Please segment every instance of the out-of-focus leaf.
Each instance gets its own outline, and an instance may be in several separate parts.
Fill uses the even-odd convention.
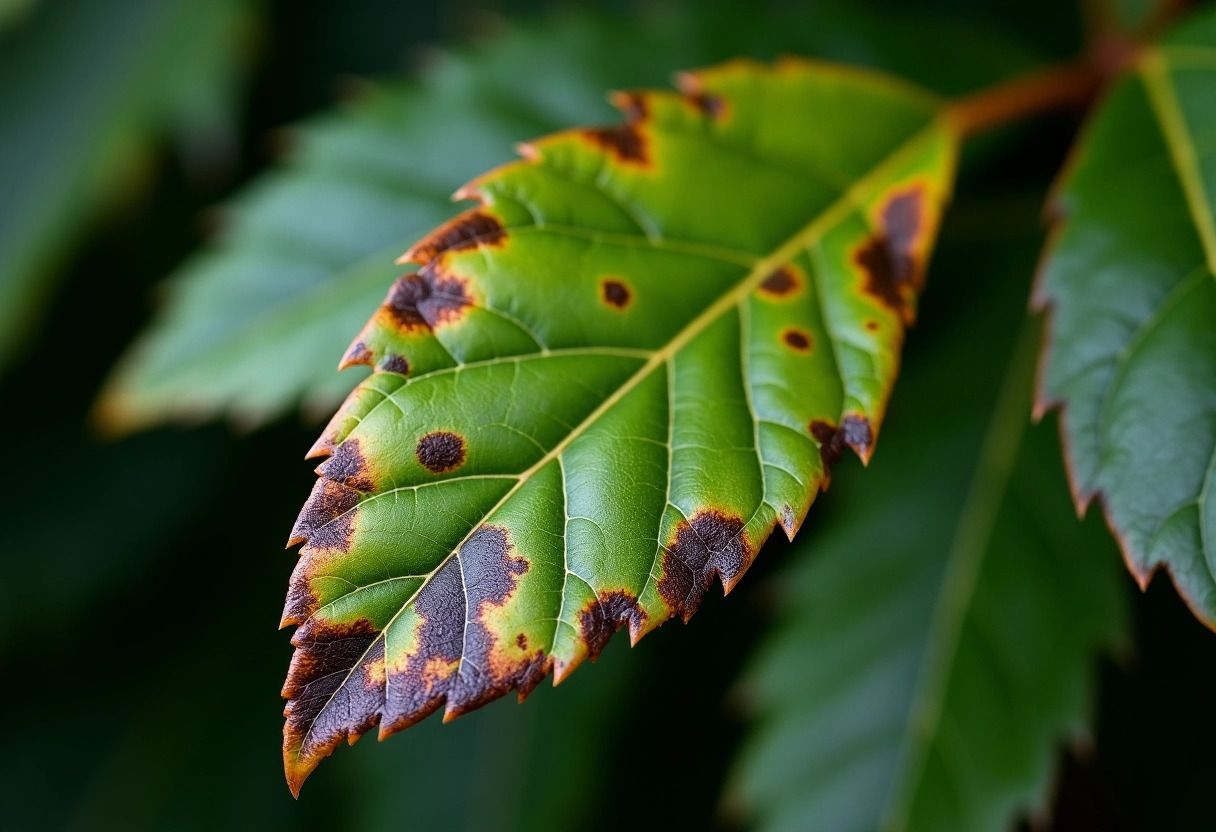
[[[230,108],[249,21],[249,0],[128,0],[120,6],[88,0],[39,3],[25,20],[4,35],[0,68],[0,183],[0,365],[31,334],[57,261],[68,249],[73,232],[122,184],[152,135],[163,129],[175,130],[190,152],[201,153],[228,142]]]
[[[782,53],[815,55],[885,68],[952,95],[992,82],[1032,63],[1025,52],[989,34],[956,23],[890,12],[866,15],[852,5],[830,3],[791,12],[760,9],[750,4],[668,9],[635,22],[581,17],[553,21],[509,32],[489,48],[445,58],[417,84],[376,85],[359,101],[298,130],[297,149],[286,168],[257,182],[231,209],[230,229],[216,246],[189,262],[172,282],[165,312],[125,361],[102,402],[102,414],[114,428],[129,429],[168,419],[195,419],[227,413],[249,423],[269,419],[302,400],[312,411],[333,408],[358,379],[332,373],[333,361],[400,271],[391,260],[425,231],[451,215],[450,186],[508,159],[512,143],[574,123],[594,123],[607,118],[603,89],[665,83],[673,68],[702,65],[736,55],[770,58]]]
[[[1041,411],[1059,405],[1074,495],[1082,508],[1098,496],[1133,575],[1143,588],[1157,568],[1166,567],[1189,606],[1208,626],[1216,626],[1216,226],[1213,219],[1216,184],[1216,10],[1209,10],[1143,54],[1132,71],[1111,90],[1082,138],[1054,206],[1062,224],[1051,248],[1036,299],[1051,310],[1037,406]]]
[[[778,523],[791,538],[834,464],[848,448],[868,460],[878,433],[944,202],[950,194],[958,137],[944,99],[877,73],[789,59],[770,66],[741,60],[680,76],[680,92],[638,91],[614,95],[626,123],[556,133],[522,147],[524,158],[469,183],[460,193],[481,203],[421,239],[400,260],[419,267],[394,281],[387,298],[350,347],[344,360],[377,370],[353,392],[311,451],[329,457],[290,537],[303,546],[282,620],[299,626],[286,687],[285,765],[292,791],[337,744],[379,726],[383,738],[443,707],[449,720],[516,689],[525,696],[552,670],[560,681],[625,625],[634,642],[675,614],[688,621],[716,576],[730,590]]]
[[[802,546],[802,558],[781,581],[784,616],[742,687],[760,723],[738,762],[732,799],[766,830],[981,832],[1010,829],[1015,815],[1045,802],[1059,741],[1082,731],[1089,710],[1091,661],[1097,649],[1115,642],[1123,628],[1115,550],[1099,523],[1079,524],[1071,512],[1056,445],[1048,428],[1028,429],[1034,339],[1026,332],[1009,358],[1019,321],[1021,280],[1034,256],[1031,246],[990,242],[961,250],[934,272],[934,291],[971,293],[966,313],[912,363],[902,384],[916,395],[896,399],[876,462],[866,472],[844,471],[832,491],[833,508]],[[982,293],[969,288],[978,274],[985,275]]]

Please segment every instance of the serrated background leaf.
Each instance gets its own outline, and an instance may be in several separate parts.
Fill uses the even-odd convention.
[[[825,3],[794,11],[746,6],[676,7],[647,15],[644,26],[589,16],[564,18],[506,32],[491,47],[445,56],[416,83],[373,85],[360,100],[300,128],[291,141],[296,147],[284,169],[264,177],[231,206],[228,230],[215,247],[192,260],[170,281],[165,312],[125,360],[102,401],[102,416],[120,431],[167,420],[195,420],[227,413],[245,424],[263,422],[301,403],[311,412],[328,411],[356,384],[357,374],[334,375],[333,362],[399,271],[390,261],[431,227],[456,212],[448,197],[454,185],[509,159],[512,144],[572,124],[603,122],[612,118],[604,90],[667,83],[673,70],[745,55],[770,59],[784,53],[813,55],[883,68],[952,95],[988,84],[1034,63],[1030,53],[986,29],[890,10],[878,18],[847,4]],[[920,47],[925,41],[937,44],[933,56]]]
[[[758,656],[741,690],[759,722],[737,765],[732,799],[764,830],[907,830],[984,832],[1011,829],[1018,814],[1046,806],[1060,741],[1084,734],[1091,711],[1096,652],[1121,640],[1125,626],[1115,552],[1099,523],[1078,524],[1069,508],[1064,478],[1049,428],[1027,426],[1034,344],[1018,304],[1033,264],[1037,234],[997,241],[991,221],[981,240],[942,248],[948,259],[935,265],[934,287],[967,312],[945,322],[902,380],[915,394],[895,400],[881,452],[867,472],[844,471],[828,496],[830,510],[800,547],[800,560],[780,577],[783,619]],[[969,280],[977,272],[987,276],[980,289]]]
[[[1039,410],[1062,405],[1061,421],[1074,492],[1079,506],[1100,499],[1130,569],[1143,588],[1157,568],[1166,568],[1194,613],[1209,626],[1216,626],[1216,226],[1212,218],[1216,185],[1216,11],[1209,9],[1142,55],[1133,71],[1109,92],[1079,144],[1054,208],[1061,220],[1037,293],[1038,304],[1051,309],[1038,400]]]

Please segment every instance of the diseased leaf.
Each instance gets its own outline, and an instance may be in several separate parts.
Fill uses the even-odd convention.
[[[638,22],[582,16],[540,22],[506,32],[488,47],[445,56],[416,83],[375,85],[360,99],[295,131],[286,168],[260,179],[231,207],[227,229],[216,245],[187,263],[167,288],[168,305],[110,382],[100,408],[108,427],[127,430],[170,419],[191,420],[229,414],[244,423],[264,422],[302,401],[307,410],[331,412],[359,378],[333,374],[333,364],[398,272],[391,260],[431,228],[452,216],[451,186],[509,159],[513,143],[572,124],[599,122],[611,117],[602,95],[607,87],[665,84],[673,67],[705,65],[740,54],[768,58],[785,53],[823,56],[882,67],[948,94],[970,91],[1035,63],[1025,52],[982,29],[890,10],[876,17],[851,4],[819,3],[807,8],[776,10],[745,3],[669,7]],[[937,44],[932,56],[919,46],[928,40]]]
[[[732,799],[764,830],[999,832],[1013,828],[1016,814],[1044,805],[1060,740],[1083,732],[1092,694],[1090,661],[1099,647],[1109,647],[1124,631],[1115,548],[1099,523],[1078,524],[1070,509],[1056,445],[1048,428],[1027,425],[1035,334],[1025,330],[1016,351],[1010,349],[1019,326],[1021,281],[1034,254],[1026,245],[986,242],[950,251],[946,245],[934,270],[934,290],[967,295],[966,315],[955,315],[910,365],[904,382],[917,395],[900,398],[883,437],[883,452],[862,478],[844,471],[831,492],[832,505],[780,580],[783,617],[747,676],[742,691],[759,722],[738,761]],[[982,289],[975,288],[974,274],[986,274]]]
[[[214,152],[226,142],[232,114],[228,110],[241,65],[252,3],[245,0],[130,0],[119,12],[106,3],[72,0],[66,2],[9,4],[8,13],[30,13],[5,36],[0,72],[0,177],[0,335],[0,366],[7,362],[38,317],[56,260],[64,255],[67,241],[120,183],[153,134],[176,130],[187,150]]]
[[[1216,283],[1216,227],[1212,222],[1216,183],[1216,12],[1209,11],[1142,54],[1133,71],[1109,92],[1080,143],[1054,206],[1061,221],[1037,293],[1037,303],[1051,309],[1037,409],[1062,406],[1061,422],[1075,499],[1082,508],[1098,496],[1133,575],[1143,588],[1157,568],[1167,568],[1192,611],[1209,626],[1216,626]]]
[[[291,582],[283,623],[299,625],[286,688],[285,765],[293,791],[334,746],[378,726],[382,738],[444,706],[449,719],[514,690],[525,696],[552,669],[559,681],[625,625],[634,641],[675,614],[688,620],[716,575],[729,591],[778,522],[791,537],[846,447],[869,459],[895,375],[905,327],[913,320],[925,262],[952,179],[957,138],[941,99],[882,75],[790,59],[768,66],[741,60],[681,77],[681,92],[617,93],[625,124],[555,134],[522,147],[524,159],[482,177],[459,192],[482,202],[421,240],[401,259],[418,267],[399,278],[344,359],[377,370],[351,396],[311,451],[329,458],[290,538],[305,544]]]

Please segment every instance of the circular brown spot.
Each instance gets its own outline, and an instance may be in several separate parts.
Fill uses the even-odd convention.
[[[605,278],[601,284],[602,297],[605,303],[617,309],[623,310],[629,306],[633,297],[632,292],[626,283],[619,279],[613,278]]]
[[[879,326],[878,322],[872,319],[867,319],[864,324],[867,331],[873,332],[877,330]]]
[[[763,294],[776,298],[784,298],[795,292],[801,283],[791,267],[786,266],[775,271],[764,280],[760,287]]]
[[[465,440],[456,433],[445,431],[434,431],[423,436],[418,442],[416,448],[416,455],[420,463],[432,473],[442,473],[451,471],[461,466],[465,459]]]
[[[799,329],[788,329],[783,331],[782,335],[782,339],[787,346],[798,352],[809,352],[812,344],[812,339],[809,333]]]

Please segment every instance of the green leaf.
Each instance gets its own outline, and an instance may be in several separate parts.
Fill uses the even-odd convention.
[[[21,25],[6,33],[0,66],[0,182],[0,366],[29,334],[48,295],[55,262],[65,254],[65,243],[128,177],[153,135],[175,129],[198,150],[226,143],[231,113],[227,111],[242,60],[241,44],[249,26],[248,0],[135,0],[118,13],[108,5],[87,0],[39,4]]]
[[[289,164],[255,183],[232,207],[228,231],[217,244],[187,263],[171,282],[163,314],[120,365],[100,406],[109,427],[128,430],[167,420],[232,415],[243,423],[263,422],[302,402],[308,411],[331,412],[359,378],[333,374],[333,363],[399,271],[391,259],[453,213],[449,197],[452,186],[508,159],[513,143],[572,124],[601,122],[611,116],[602,98],[605,88],[665,84],[673,67],[704,65],[740,54],[768,59],[783,53],[817,55],[882,67],[951,95],[993,82],[1033,63],[1024,51],[987,33],[948,21],[890,12],[877,16],[837,2],[796,10],[761,10],[752,4],[676,7],[634,22],[592,17],[562,18],[508,31],[487,48],[446,56],[417,83],[375,85],[359,100],[296,131]],[[938,45],[931,55],[919,45],[931,41]]]
[[[830,509],[798,551],[795,567],[780,577],[783,619],[764,645],[742,689],[759,723],[738,761],[732,797],[765,830],[996,832],[1012,828],[1015,816],[1047,799],[1059,740],[1083,731],[1091,697],[1090,662],[1097,648],[1111,645],[1123,633],[1123,612],[1114,547],[1099,523],[1078,524],[1071,509],[1052,431],[1027,425],[1036,338],[1030,326],[1019,322],[1021,292],[1032,248],[986,240],[982,246],[943,251],[933,275],[935,291],[971,293],[928,350],[911,358],[904,384],[917,395],[899,399],[883,438],[883,452],[862,478],[847,470],[833,484]],[[982,291],[970,287],[977,272],[987,275]]]
[[[337,744],[379,726],[382,738],[444,706],[450,719],[516,689],[524,696],[552,669],[559,681],[627,624],[633,642],[674,615],[689,619],[716,575],[730,590],[778,523],[792,536],[845,448],[868,460],[881,422],[941,209],[951,186],[957,139],[941,99],[883,75],[789,59],[770,66],[742,60],[680,77],[681,92],[616,93],[627,122],[614,127],[571,130],[525,145],[523,159],[476,180],[459,193],[482,202],[416,243],[401,260],[420,267],[402,276],[347,353],[346,362],[371,365],[377,371],[354,391],[311,452],[330,456],[290,538],[305,543],[291,583],[283,624],[297,623],[283,753],[292,790]]]
[[[1041,411],[1059,405],[1074,495],[1082,508],[1097,496],[1102,504],[1132,573],[1143,588],[1157,568],[1167,568],[1188,605],[1209,626],[1216,626],[1216,279],[1216,227],[1213,223],[1213,196],[1216,192],[1216,11],[1210,10],[1144,53],[1131,73],[1109,92],[1080,143],[1054,207],[1062,221],[1047,261],[1036,299],[1051,310],[1037,407]]]

